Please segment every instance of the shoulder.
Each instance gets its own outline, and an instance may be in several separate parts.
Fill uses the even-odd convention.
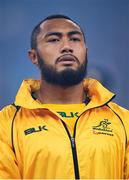
[[[4,107],[0,112],[0,119],[3,118],[8,118],[12,116],[13,116],[13,115],[17,109],[15,105],[11,104],[9,105]]]
[[[0,141],[3,141],[9,143],[7,144],[11,144],[11,130],[13,119],[17,110],[15,106],[11,105],[9,105],[5,107],[0,111]]]
[[[111,102],[107,105],[111,108],[111,109],[115,111],[120,117],[125,119],[125,117],[128,121],[129,124],[129,110],[128,110],[121,106],[115,103]]]
[[[129,110],[126,109],[121,106],[120,106],[117,104],[112,102],[111,101],[108,105],[117,116],[119,116],[119,117],[121,120],[124,126],[126,133],[128,142],[129,140]]]
[[[14,117],[18,110],[17,106],[16,106],[12,104],[11,105],[5,106],[0,112],[0,132],[2,129],[5,130],[9,128],[10,128],[11,125]]]

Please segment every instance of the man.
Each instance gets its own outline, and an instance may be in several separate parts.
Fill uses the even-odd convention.
[[[0,178],[21,179],[102,179],[118,179],[129,178],[129,112],[115,103],[111,102],[115,95],[102,86],[99,82],[93,79],[84,79],[86,74],[87,66],[87,50],[85,36],[80,26],[67,16],[61,15],[53,15],[46,18],[35,27],[32,33],[31,42],[31,49],[28,53],[32,63],[39,67],[41,74],[41,80],[24,80],[17,94],[14,104],[5,107],[0,113]]]

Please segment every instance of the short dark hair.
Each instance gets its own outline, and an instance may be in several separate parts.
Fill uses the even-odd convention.
[[[83,31],[79,24],[74,21],[74,20],[69,17],[65,15],[59,14],[56,14],[48,16],[37,24],[34,28],[31,34],[31,49],[36,49],[37,47],[37,37],[41,31],[40,25],[45,21],[48,20],[57,19],[61,19],[62,18],[70,20],[79,26],[82,32],[84,37],[84,42],[85,40],[85,36]]]

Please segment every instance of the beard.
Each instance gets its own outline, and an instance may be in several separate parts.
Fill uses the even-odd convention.
[[[38,58],[39,68],[41,72],[41,78],[47,82],[51,84],[60,86],[64,87],[68,87],[73,86],[78,84],[84,79],[87,74],[87,57],[86,55],[85,61],[84,63],[80,65],[81,64],[79,64],[77,69],[75,70],[69,67],[59,72],[51,65],[49,65],[45,64],[44,60],[39,56]]]

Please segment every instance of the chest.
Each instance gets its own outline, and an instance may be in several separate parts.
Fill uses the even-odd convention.
[[[40,150],[49,151],[54,151],[57,153],[61,149],[61,153],[65,148],[70,149],[70,143],[67,131],[70,131],[68,125],[68,120],[65,128],[62,122],[61,118],[54,114],[47,111],[43,111],[39,110],[34,111],[30,110],[30,111],[21,110],[16,117],[13,129],[14,129],[14,145],[16,144],[19,148],[23,149],[23,153],[31,149],[35,149],[34,153],[35,152]],[[97,149],[101,150],[105,149],[108,152],[108,148],[112,148],[119,144],[119,147],[124,148],[126,141],[126,137],[124,127],[120,118],[113,112],[107,108],[99,108],[97,109],[89,110],[81,114],[77,119],[74,125],[73,129],[73,133],[70,133],[71,138],[73,135],[78,149],[82,146],[86,153],[88,149]],[[58,147],[60,144],[60,149]]]

